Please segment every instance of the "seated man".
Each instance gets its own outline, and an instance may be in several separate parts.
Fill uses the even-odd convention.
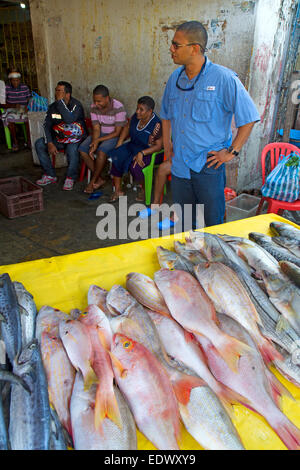
[[[101,177],[101,173],[107,160],[107,152],[114,148],[117,142],[122,129],[126,125],[127,121],[126,113],[123,104],[115,99],[110,97],[108,88],[103,85],[98,85],[93,91],[93,103],[91,106],[91,118],[93,130],[91,135],[79,146],[79,151],[82,158],[88,167],[92,172],[92,179],[83,192],[91,193],[102,186],[106,182]],[[96,154],[96,159],[94,162],[94,154]]]
[[[1,116],[4,126],[8,127],[10,131],[12,142],[12,151],[16,152],[19,150],[15,122],[19,123],[24,121],[26,128],[28,141],[26,145],[30,146],[30,135],[27,112],[27,107],[31,94],[30,90],[27,85],[21,82],[21,75],[16,68],[10,69],[8,77],[9,81],[5,88],[5,100],[1,99],[1,103],[0,107],[5,109],[5,112]]]
[[[79,156],[78,148],[81,140],[86,136],[86,132],[84,118],[84,111],[82,105],[79,101],[72,97],[72,85],[64,81],[58,81],[55,91],[55,101],[49,107],[46,116],[44,124],[45,137],[39,138],[35,143],[36,151],[42,167],[44,171],[44,175],[36,183],[42,186],[57,182],[56,174],[51,161],[50,156],[56,156],[59,150],[63,149],[66,153],[68,161],[68,167],[65,182],[63,188],[65,190],[72,190],[73,186],[78,174]]]

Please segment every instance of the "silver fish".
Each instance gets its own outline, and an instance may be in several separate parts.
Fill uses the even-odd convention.
[[[178,269],[186,271],[193,275],[194,275],[193,264],[188,259],[173,251],[164,248],[160,246],[157,249],[157,254],[159,263],[162,268],[171,269]]]
[[[287,237],[279,236],[280,237],[274,236],[276,237],[272,237],[272,241],[283,248],[284,248],[290,251],[292,255],[296,256],[300,259],[300,240],[291,240],[291,239]]]
[[[286,351],[281,348],[278,348],[279,352],[283,355],[283,361],[274,360],[274,365],[279,371],[282,375],[286,377],[287,380],[293,383],[298,387],[300,387],[300,344],[298,341],[298,349],[296,343],[295,348],[292,354],[287,353]]]
[[[9,430],[9,437],[12,450],[48,450],[50,442],[50,423],[51,419],[46,376],[43,366],[39,347],[37,341],[33,340],[22,351],[14,365],[14,373],[22,377],[30,388],[31,394],[19,385],[13,385],[11,391],[10,419]]]
[[[55,410],[51,406],[50,410],[51,414],[50,438],[50,450],[66,450],[74,446],[73,445],[71,438],[60,422],[57,414]]]
[[[174,248],[176,253],[177,253],[188,260],[192,263],[194,264],[198,264],[203,262],[207,262],[207,258],[202,254],[201,254],[199,250],[189,248],[187,245],[178,241],[174,241]]]
[[[279,264],[282,271],[295,285],[300,288],[300,268],[294,264],[288,261],[280,261]]]
[[[13,282],[13,284],[17,297],[20,308],[21,319],[22,335],[22,348],[26,346],[35,336],[36,323],[37,309],[33,297],[30,292],[26,290],[23,284],[19,282]]]
[[[276,221],[270,223],[270,229],[273,234],[274,232],[276,236],[277,235],[289,238],[292,240],[300,240],[300,230],[296,227],[290,224]]]
[[[114,285],[110,290],[107,295],[106,302],[107,307],[112,315],[115,316],[121,314],[123,314],[128,307],[135,304],[136,300],[126,289],[119,285]]]
[[[292,262],[300,267],[300,258],[292,254],[289,250],[284,248],[273,242],[271,237],[267,235],[255,232],[251,232],[249,235],[249,239],[256,242],[257,244],[261,246],[267,251],[278,261],[284,260]]]
[[[16,293],[12,282],[8,274],[5,273],[0,276],[0,313],[4,320],[0,322],[1,324],[1,332],[2,338],[5,342],[6,352],[11,363],[12,364],[20,352],[22,345],[22,330],[21,325],[20,310]]]
[[[79,450],[137,450],[137,439],[135,423],[130,410],[125,400],[117,387],[114,387],[114,390],[121,416],[122,424],[121,430],[114,422],[107,418],[103,419],[101,432],[95,429],[94,404],[95,404],[96,386],[92,386],[89,391],[84,390],[83,380],[81,374],[77,372],[75,381],[70,406],[74,444],[74,449]]]

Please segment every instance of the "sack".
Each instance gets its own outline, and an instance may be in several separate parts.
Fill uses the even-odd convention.
[[[28,108],[28,111],[37,112],[42,112],[40,111],[46,112],[48,109],[48,102],[47,98],[41,96],[36,93],[37,92],[32,91],[32,96],[29,101],[27,108]]]
[[[52,127],[56,135],[56,138],[57,142],[65,144],[71,143],[75,143],[80,142],[82,137],[84,134],[84,129],[82,125],[78,122],[75,122],[71,124],[67,124],[63,122]]]
[[[299,198],[299,172],[300,156],[298,152],[293,152],[287,156],[281,155],[277,165],[268,176],[265,181],[265,183],[262,188],[262,194],[263,196],[287,202],[293,202]]]

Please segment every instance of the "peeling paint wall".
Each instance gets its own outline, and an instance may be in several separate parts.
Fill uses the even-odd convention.
[[[293,13],[297,4],[297,0],[260,0],[257,6],[257,12],[253,48],[253,52],[251,60],[249,82],[249,91],[257,106],[261,116],[261,120],[260,124],[256,124],[250,137],[241,154],[239,165],[237,185],[239,189],[252,188],[261,186],[261,168],[260,157],[263,147],[270,142],[271,135],[274,118],[276,99],[280,85],[280,77],[288,44],[290,27]]]
[[[71,82],[74,90],[74,96],[81,100],[87,110],[90,104],[92,90],[99,82],[107,85],[112,95],[123,101],[129,113],[134,112],[138,96],[147,94],[153,96],[159,109],[164,86],[170,74],[175,68],[169,53],[170,43],[177,25],[184,21],[195,19],[200,21],[207,27],[209,36],[208,55],[211,60],[234,69],[239,75],[244,84],[248,84],[249,70],[254,34],[256,1],[183,0],[83,0],[70,0],[66,2],[59,0],[31,0],[30,4],[40,91],[53,100],[56,81],[64,79]]]

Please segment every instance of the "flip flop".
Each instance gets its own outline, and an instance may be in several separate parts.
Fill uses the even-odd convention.
[[[97,199],[101,196],[102,196],[103,193],[101,192],[95,192],[89,196],[88,199],[89,200]]]
[[[156,212],[157,214],[157,210],[153,209],[152,209],[149,207],[139,212],[139,218],[144,219],[148,218],[150,216],[155,214]]]
[[[168,218],[167,218],[165,219],[164,219],[160,222],[157,223],[157,226],[159,230],[165,230],[175,226],[176,222],[173,221]]]

